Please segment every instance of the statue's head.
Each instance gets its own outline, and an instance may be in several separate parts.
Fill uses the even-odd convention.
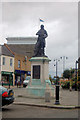
[[[41,29],[44,29],[44,25],[41,25]]]

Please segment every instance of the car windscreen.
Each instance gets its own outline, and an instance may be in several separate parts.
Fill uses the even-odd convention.
[[[5,91],[7,91],[7,89],[1,86],[0,87],[0,94],[1,94]]]
[[[30,80],[30,77],[28,76],[27,75],[26,80]]]

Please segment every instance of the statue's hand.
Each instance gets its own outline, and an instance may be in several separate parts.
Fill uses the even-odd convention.
[[[45,33],[43,37],[46,38],[47,36]]]

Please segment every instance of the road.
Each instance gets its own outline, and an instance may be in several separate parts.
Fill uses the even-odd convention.
[[[78,118],[78,109],[58,109],[48,108],[36,107],[21,105],[17,105],[11,104],[13,105],[6,106],[2,108],[2,118]]]
[[[2,112],[0,110],[0,120],[2,119]]]

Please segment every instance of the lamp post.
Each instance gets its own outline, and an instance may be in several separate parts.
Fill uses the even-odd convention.
[[[63,61],[63,73],[65,69],[65,60],[69,58],[65,56],[61,57],[60,57]]]
[[[77,67],[78,61],[76,59],[75,68],[75,73],[76,71],[75,79],[76,77],[75,82],[75,91],[77,91],[77,81],[78,79],[77,74],[78,70],[77,72]]]
[[[53,60],[57,63],[53,66],[56,66],[56,94],[55,92],[56,96],[55,105],[59,105],[60,104],[59,99],[59,85],[58,80],[57,73],[58,61],[61,61],[57,59]]]

